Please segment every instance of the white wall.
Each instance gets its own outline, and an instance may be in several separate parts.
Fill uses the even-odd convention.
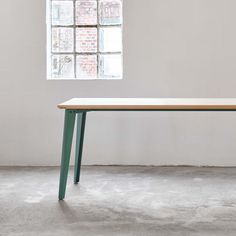
[[[60,159],[63,117],[63,111],[56,108],[57,104],[72,97],[236,97],[236,0],[124,0],[124,81],[46,81],[46,36],[45,13],[46,4],[44,0],[14,0],[12,1],[2,1],[0,11],[0,100],[1,104],[0,119],[0,165],[58,165]],[[88,113],[83,164],[137,164],[160,165],[166,164],[217,165],[236,166],[236,113],[195,113],[139,112],[127,113],[98,112]]]

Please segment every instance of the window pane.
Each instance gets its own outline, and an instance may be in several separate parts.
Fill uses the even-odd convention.
[[[122,76],[122,61],[120,53],[119,55],[100,55],[99,70],[100,77],[105,78],[118,78]]]
[[[122,40],[121,32],[121,28],[119,27],[107,27],[105,28],[100,28],[99,35],[99,51],[102,52],[121,52],[122,48],[122,44],[121,40]]]
[[[93,79],[97,78],[97,55],[78,55],[77,58],[76,62],[77,66],[77,78],[88,78]]]
[[[96,79],[121,78],[122,74],[122,0],[47,0],[50,12],[50,17],[47,34],[48,34],[48,66],[48,75],[53,78]]]
[[[121,0],[100,0],[99,8],[100,6],[99,13],[99,23],[103,25],[108,25],[121,24],[122,22],[121,18],[122,12],[122,5]]]
[[[52,28],[52,51],[55,52],[73,52],[73,28]]]
[[[52,70],[52,77],[57,78],[73,78],[74,76],[74,57],[71,55],[53,55],[52,58],[51,66]]]
[[[97,23],[97,1],[91,0],[80,0],[76,1],[76,24],[79,25],[96,25]]]
[[[93,27],[95,28],[77,28],[76,31],[76,51],[79,52],[86,52],[90,53],[92,52],[96,53],[97,51],[97,28]]]
[[[72,25],[73,23],[73,2],[71,1],[52,1],[52,14],[51,12],[52,18],[52,25]]]

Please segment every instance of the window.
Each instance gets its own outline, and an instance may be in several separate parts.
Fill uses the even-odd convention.
[[[122,79],[122,0],[48,0],[47,23],[47,35],[48,39],[47,52],[47,73],[49,79]]]

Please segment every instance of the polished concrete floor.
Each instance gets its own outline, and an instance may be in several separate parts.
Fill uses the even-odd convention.
[[[154,235],[169,236],[173,235],[184,236],[192,235],[197,236],[213,235],[218,236],[236,236],[236,168],[201,168],[179,167],[86,167],[82,168],[81,184],[73,185],[73,169],[70,170],[67,193],[65,201],[57,201],[59,168],[16,168],[0,167],[0,235],[23,236],[35,235],[50,236],[68,236],[72,235],[83,236],[100,236],[127,235],[143,236]]]

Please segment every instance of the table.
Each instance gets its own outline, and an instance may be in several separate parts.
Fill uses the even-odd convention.
[[[58,105],[58,108],[65,109],[64,127],[61,162],[60,172],[59,195],[59,200],[63,200],[65,196],[66,187],[70,158],[72,141],[75,122],[76,115],[77,117],[76,150],[75,155],[74,178],[75,185],[80,179],[80,174],[82,155],[86,116],[87,112],[98,111],[207,111],[211,112],[216,111],[236,111],[236,99],[232,98],[181,98],[74,98]]]

